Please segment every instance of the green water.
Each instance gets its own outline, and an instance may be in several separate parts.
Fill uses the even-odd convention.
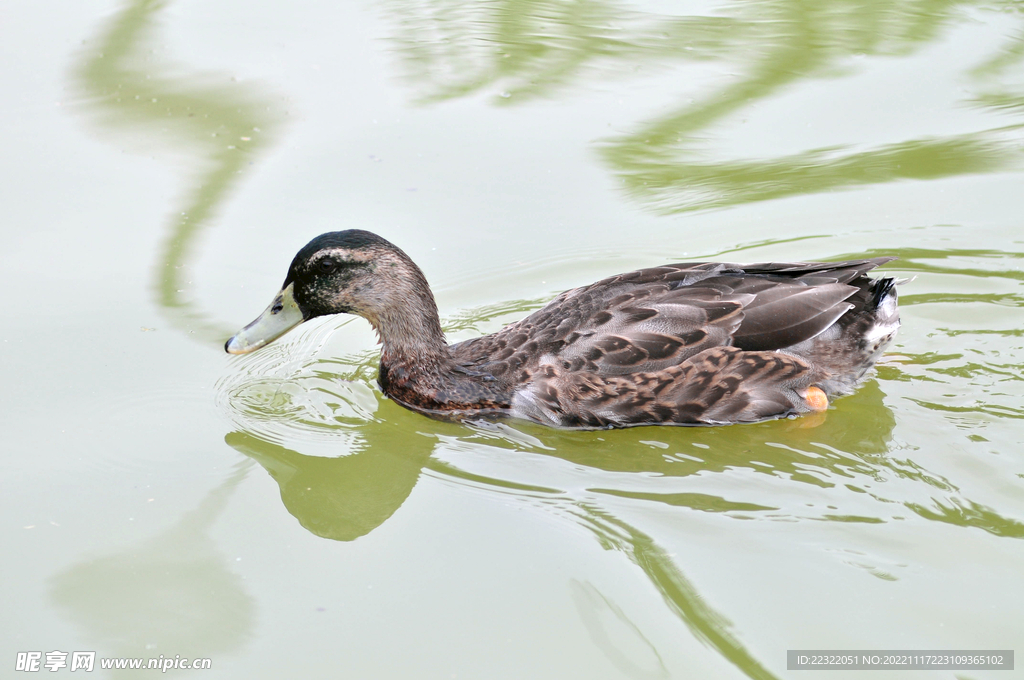
[[[1024,10],[1012,2],[554,2],[208,3],[170,1],[11,4],[3,13],[2,266],[9,296],[3,312],[2,597],[0,676],[14,678],[17,652],[94,650],[98,657],[209,657],[212,670],[166,674],[216,678],[811,678],[835,673],[786,670],[786,649],[1024,649],[1024,176]],[[270,302],[296,249],[322,231],[369,228],[401,246],[426,271],[452,341],[495,330],[568,288],[631,269],[682,260],[811,260],[896,255],[885,273],[914,279],[901,287],[903,329],[871,380],[820,416],[739,426],[564,433],[529,424],[467,425],[433,422],[384,400],[376,386],[375,337],[363,319],[336,317],[310,322],[254,356],[227,357],[221,344]],[[928,678],[1009,678],[1021,671],[922,671]],[[906,672],[847,672],[841,677],[904,678]]]

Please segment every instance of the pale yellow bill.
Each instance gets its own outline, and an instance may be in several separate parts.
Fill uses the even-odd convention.
[[[251,352],[268,344],[305,320],[293,297],[293,284],[289,284],[275,297],[273,301],[263,313],[226,342],[225,349],[228,353],[241,354]]]

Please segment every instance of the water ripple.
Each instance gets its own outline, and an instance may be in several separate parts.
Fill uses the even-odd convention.
[[[285,338],[253,354],[230,359],[231,370],[218,383],[218,403],[240,429],[265,440],[280,444],[287,442],[326,448],[326,455],[336,455],[359,448],[358,427],[375,420],[379,400],[371,384],[376,375],[377,353],[369,351],[340,358],[324,356],[330,336],[339,327],[336,319],[326,322],[308,324]]]

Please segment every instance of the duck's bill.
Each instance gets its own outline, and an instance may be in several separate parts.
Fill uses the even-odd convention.
[[[293,297],[293,284],[288,284],[274,299],[265,311],[256,319],[245,327],[226,342],[225,349],[228,353],[241,354],[251,352],[268,344],[304,321],[304,317]]]

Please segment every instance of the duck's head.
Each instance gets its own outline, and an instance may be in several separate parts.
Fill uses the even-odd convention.
[[[228,353],[241,354],[253,351],[273,341],[304,321],[320,316],[341,313],[357,314],[369,320],[383,337],[382,327],[403,325],[402,317],[407,315],[411,308],[426,305],[436,318],[436,307],[420,269],[396,246],[369,231],[347,230],[322,234],[311,241],[297,253],[292,262],[281,290],[262,314],[226,342],[225,349]]]

